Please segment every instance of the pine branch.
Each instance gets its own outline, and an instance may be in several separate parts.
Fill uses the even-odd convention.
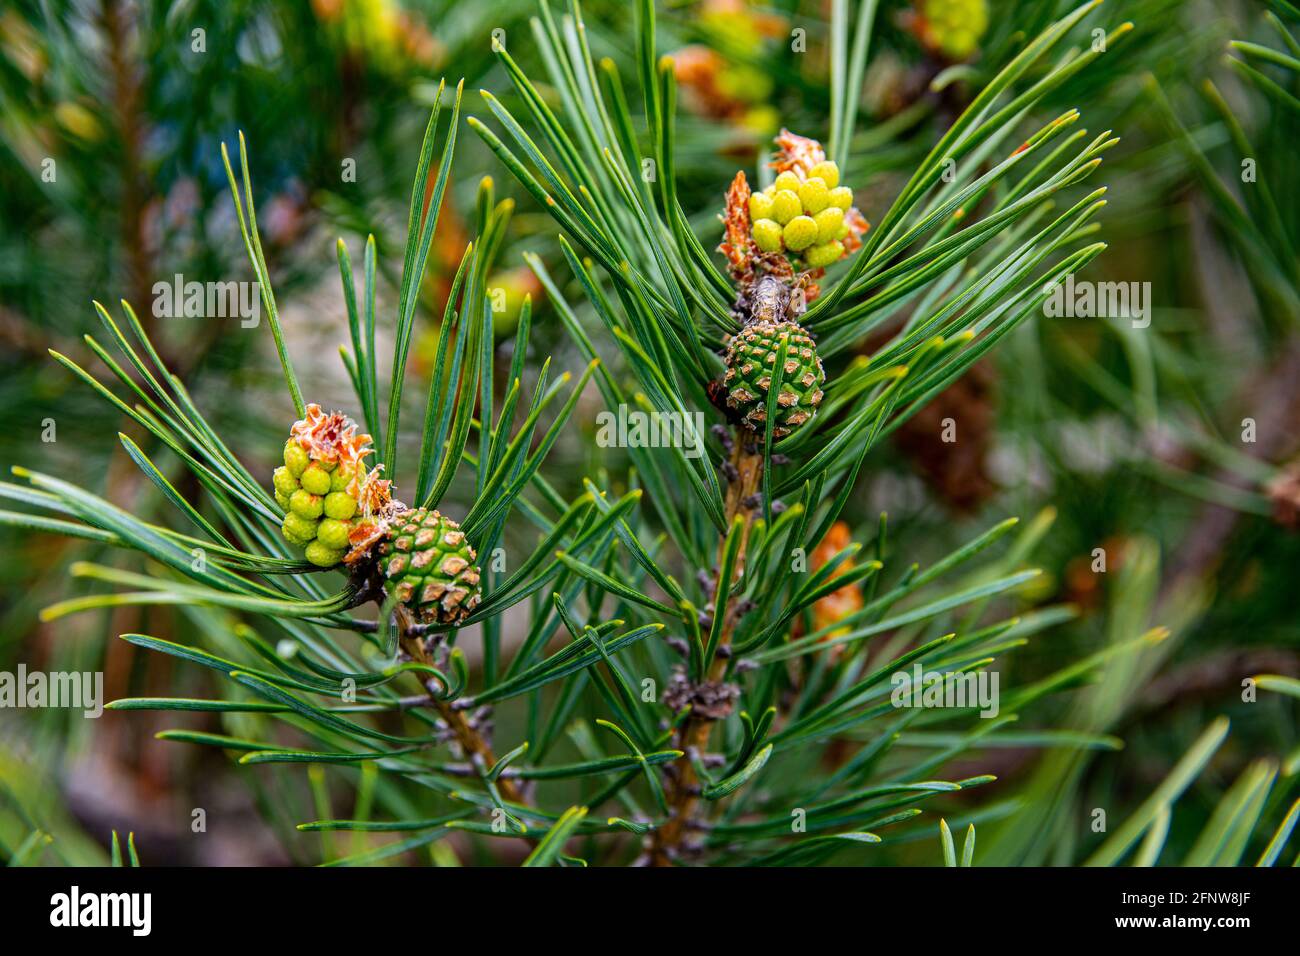
[[[438,694],[430,690],[429,702],[449,728],[463,751],[470,760],[479,776],[483,777],[498,767],[498,761],[491,746],[484,737],[479,728],[470,723],[464,710],[455,708],[451,701],[442,699]],[[402,635],[400,639],[403,650],[414,660],[429,667],[434,667],[429,645],[424,638],[411,633],[415,624],[406,608],[397,608],[397,614]],[[505,800],[515,803],[522,803],[524,799],[513,779],[496,776],[496,786]]]
[[[724,557],[729,535],[718,543],[717,567],[712,588],[713,627],[718,630],[712,658],[704,656],[705,683],[720,684],[729,672],[731,640],[743,598],[731,590],[734,583],[744,576],[748,542],[755,520],[761,509],[756,499],[763,470],[763,457],[749,434],[739,428],[734,436],[726,510],[727,526],[736,525],[736,548],[730,558]],[[667,797],[668,817],[664,825],[653,830],[647,837],[646,852],[649,862],[656,866],[675,864],[694,823],[693,816],[701,794],[702,783],[695,771],[696,763],[707,749],[716,718],[691,711],[675,732],[683,755],[669,776]]]

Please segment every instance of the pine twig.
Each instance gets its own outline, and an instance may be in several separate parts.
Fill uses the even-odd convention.
[[[465,712],[455,708],[451,701],[441,700],[430,694],[428,700],[452,733],[468,759],[475,765],[485,768],[494,767],[497,762],[492,746],[478,729],[471,724]],[[426,665],[434,666],[427,641],[417,632],[416,627],[404,607],[399,607],[397,611],[401,633],[401,647],[412,659]],[[524,803],[523,795],[512,779],[498,778],[496,782],[501,795],[507,800],[514,803]]]
[[[700,783],[691,757],[705,751],[715,719],[692,714],[687,717],[679,732],[679,747],[683,752],[668,779],[669,821],[648,835],[646,851],[649,863],[654,866],[672,865],[692,824],[699,799]],[[731,478],[726,497],[726,516],[728,528],[739,514],[744,520],[732,581],[743,575],[748,538],[755,519],[762,509],[754,501],[761,485],[763,456],[750,434],[738,426],[728,472]],[[726,676],[730,656],[727,652],[736,623],[738,596],[730,593],[724,605],[720,605],[724,584],[730,592],[730,582],[721,581],[722,553],[726,543],[724,535],[718,546],[718,569],[713,578],[714,613],[724,615],[720,641],[707,675],[707,681],[718,682]]]

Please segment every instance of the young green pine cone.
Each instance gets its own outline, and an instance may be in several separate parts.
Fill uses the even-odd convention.
[[[378,546],[379,563],[391,593],[414,612],[421,622],[455,626],[465,619],[481,600],[479,569],[475,564],[476,554],[456,522],[434,510],[421,508],[409,510],[394,516],[390,521],[387,536]]]
[[[784,437],[813,417],[822,399],[825,374],[813,340],[799,324],[788,321],[759,321],[746,326],[730,340],[725,358],[726,370],[723,381],[728,406],[740,413],[746,425],[761,434],[765,431],[767,400],[782,336],[788,335],[781,386],[777,401],[777,415],[773,429],[774,438]]]
[[[307,560],[323,569],[340,564],[348,550],[350,535],[359,518],[361,490],[366,473],[362,459],[371,452],[369,435],[356,435],[356,424],[340,413],[325,415],[316,404],[307,407],[307,418],[296,423],[284,448],[284,464],[273,473],[275,500],[285,511],[281,532],[291,544],[303,548]]]

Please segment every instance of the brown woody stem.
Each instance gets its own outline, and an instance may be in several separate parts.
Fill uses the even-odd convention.
[[[678,747],[685,753],[675,764],[668,780],[666,797],[670,813],[667,822],[649,834],[646,849],[648,863],[655,866],[668,866],[673,864],[697,810],[700,786],[691,757],[705,751],[715,720],[688,714],[678,733]],[[753,505],[761,482],[763,456],[752,434],[738,427],[731,462],[735,470],[726,497],[726,527],[730,527],[738,514],[744,518],[739,549],[733,570],[733,581],[743,573],[749,536],[756,516],[762,509]],[[737,596],[731,593],[723,606],[718,602],[724,587],[720,578],[725,535],[718,545],[718,566],[713,585],[714,614],[724,615],[718,650],[709,668],[707,681],[720,681],[726,674],[728,656],[722,652],[730,644],[735,625]]]
[[[484,769],[494,767],[497,759],[491,746],[480,731],[471,724],[463,711],[455,709],[450,701],[444,701],[430,694],[430,703],[448,727],[471,763]],[[398,608],[398,622],[401,629],[401,647],[415,661],[432,666],[433,662],[426,641],[411,627],[412,623],[404,609]],[[502,797],[509,802],[523,803],[523,797],[514,781],[503,777],[498,777],[496,785]]]

